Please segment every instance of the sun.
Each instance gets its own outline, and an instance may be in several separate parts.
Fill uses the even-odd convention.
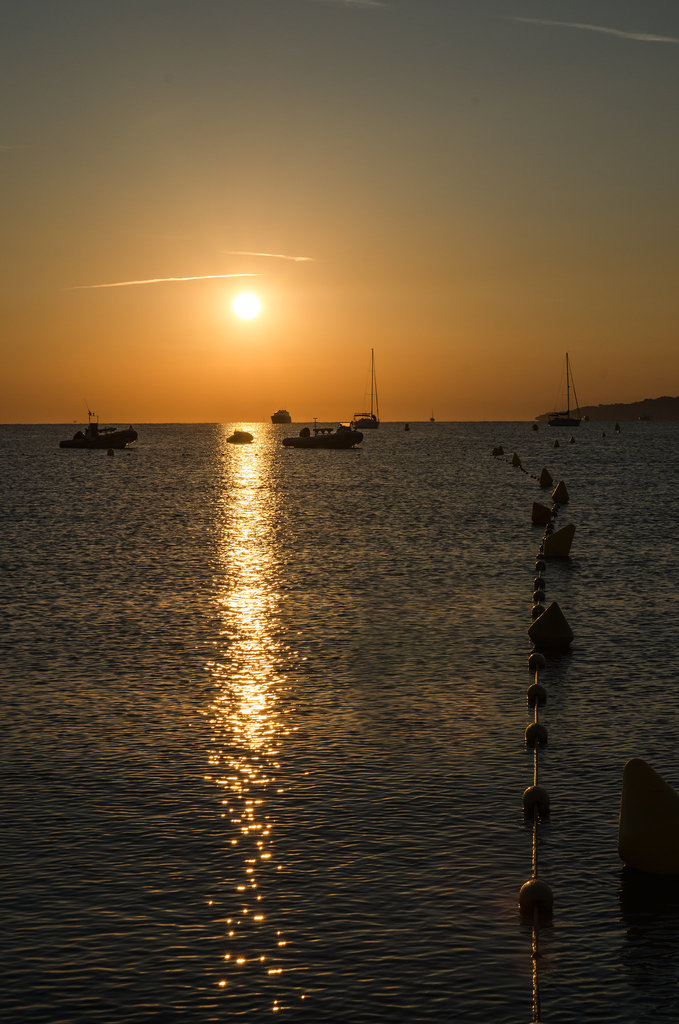
[[[244,320],[250,320],[256,318],[260,313],[262,306],[261,302],[258,296],[251,292],[242,292],[235,297],[232,303],[232,308],[235,315]]]

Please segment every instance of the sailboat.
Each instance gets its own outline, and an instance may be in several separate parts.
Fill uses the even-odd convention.
[[[374,349],[371,348],[371,381],[370,404],[370,412],[365,412],[355,413],[351,425],[354,430],[376,429],[379,427],[379,411],[375,370]]]
[[[568,353],[566,353],[566,387],[567,407],[565,411],[551,413],[548,417],[548,422],[550,426],[559,426],[574,427],[579,425],[581,421],[581,417],[572,415],[570,407],[570,392],[572,387],[576,405],[574,411],[575,413],[579,412],[579,405],[570,369]]]

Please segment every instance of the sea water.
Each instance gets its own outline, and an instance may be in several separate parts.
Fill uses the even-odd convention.
[[[539,983],[543,1022],[674,1022],[679,1004],[679,895],[671,885],[639,890],[615,852],[621,780],[625,760],[639,755],[679,788],[676,649],[678,598],[676,552],[679,424],[581,424],[571,445],[567,433],[523,423],[383,424],[352,452],[283,449],[281,438],[299,425],[140,425],[135,448],[119,452],[59,450],[71,427],[0,427],[2,485],[2,846],[0,1019],[9,1024],[266,1021],[352,1022],[528,1022],[534,1013],[531,932],[517,914],[518,890],[531,875],[531,829],[522,816],[521,793],[532,781],[533,755],[525,746],[528,629],[540,528],[530,526],[532,501],[552,504],[536,480],[543,466],[569,491],[559,519],[577,527],[570,559],[546,566],[546,600],[558,602],[576,636],[567,655],[550,658],[546,671],[548,745],[541,754],[541,782],[551,794],[552,813],[540,840],[540,874],[554,891],[554,921],[540,933]],[[234,426],[253,432],[251,446],[226,443]]]

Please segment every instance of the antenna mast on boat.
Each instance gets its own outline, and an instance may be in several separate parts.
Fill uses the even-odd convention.
[[[379,421],[379,409],[375,371],[374,348],[371,348],[371,417],[374,413]],[[374,397],[375,408],[373,410],[373,393]]]

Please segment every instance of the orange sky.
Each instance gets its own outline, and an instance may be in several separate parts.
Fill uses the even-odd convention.
[[[518,2],[510,14],[501,0],[442,5],[436,0],[349,3],[342,0],[147,1],[144,6],[39,2],[13,6],[2,40],[1,83],[13,99],[0,136],[5,202],[0,293],[3,324],[0,418],[3,422],[72,422],[94,408],[104,421],[259,421],[282,405],[297,419],[345,420],[365,404],[371,346],[375,349],[381,415],[384,420],[528,419],[554,406],[568,349],[581,404],[634,400],[679,392],[677,200],[678,149],[673,102],[679,83],[679,12],[601,1],[594,16],[563,19],[564,4]],[[230,300],[244,288],[260,295],[263,314],[248,323],[234,317]],[[207,278],[106,288],[90,286],[170,278]]]

